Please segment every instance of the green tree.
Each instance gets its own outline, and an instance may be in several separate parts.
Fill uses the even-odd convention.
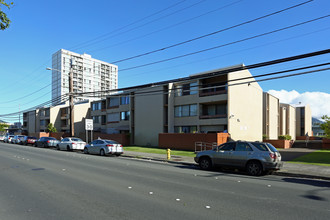
[[[330,138],[330,117],[326,115],[325,115],[323,116],[322,117],[322,118],[325,122],[321,124],[320,125],[321,129],[324,130],[325,133],[327,138]]]
[[[10,127],[5,123],[0,123],[0,132],[4,132],[6,130],[4,129]]]
[[[53,125],[54,124],[50,123],[47,125],[47,129],[49,133],[53,133],[58,131],[57,130]]]
[[[7,3],[6,4],[5,0],[0,0],[0,29],[3,30],[7,29],[9,26],[11,22],[12,21],[8,18],[6,13],[2,11],[1,5],[2,6],[4,6],[8,8],[9,10],[13,4],[13,2]]]

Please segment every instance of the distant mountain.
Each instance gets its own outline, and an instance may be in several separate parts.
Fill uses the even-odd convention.
[[[316,118],[312,117],[312,124],[318,123],[321,124],[324,122]]]

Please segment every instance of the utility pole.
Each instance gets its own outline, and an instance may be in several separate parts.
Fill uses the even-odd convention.
[[[71,137],[74,137],[74,111],[73,94],[73,62],[71,57],[70,67],[69,78],[69,91],[70,113],[70,133]]]

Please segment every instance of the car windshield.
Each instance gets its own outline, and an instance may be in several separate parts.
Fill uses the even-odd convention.
[[[78,138],[72,138],[71,140],[73,141],[82,142],[82,140]]]
[[[271,151],[273,152],[277,152],[278,151],[272,144],[268,143],[266,143],[266,144]]]

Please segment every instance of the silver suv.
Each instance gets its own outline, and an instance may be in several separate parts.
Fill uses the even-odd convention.
[[[198,163],[201,168],[205,170],[209,170],[215,166],[230,167],[242,169],[246,170],[250,175],[257,176],[264,174],[268,174],[275,170],[279,170],[283,165],[281,161],[281,155],[274,146],[268,143],[257,142],[239,141],[225,143],[211,150],[204,151],[197,153],[196,157],[194,158],[196,163]]]

